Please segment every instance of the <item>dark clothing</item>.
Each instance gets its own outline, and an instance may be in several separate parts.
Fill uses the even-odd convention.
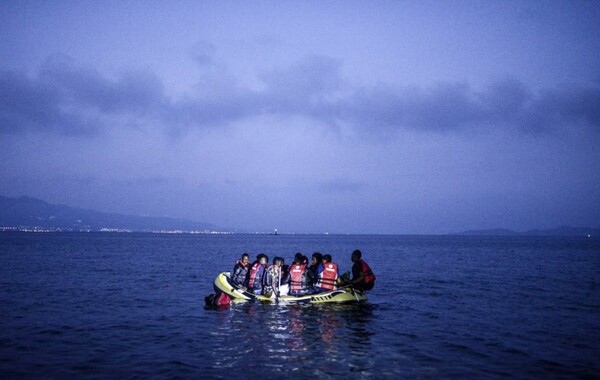
[[[309,286],[313,287],[316,283],[318,278],[318,269],[321,264],[322,263],[317,263],[316,265],[312,265],[308,268],[307,273],[307,277]]]
[[[368,265],[364,261],[360,259],[353,263],[352,270],[352,280],[353,282],[357,279],[363,274],[363,279],[359,282],[353,285],[355,289],[360,290],[369,290],[373,289],[375,281],[375,277]]]
[[[354,285],[354,288],[361,291],[372,290],[374,286],[374,282],[368,283],[364,283],[366,282],[362,281]]]
[[[362,265],[357,261],[353,263],[352,270],[352,280],[354,280],[358,278],[362,272]]]
[[[281,268],[282,271],[281,276],[281,284],[288,284],[289,286],[290,280],[290,274],[289,269],[291,268],[287,265],[283,265]]]
[[[231,278],[234,283],[239,285],[246,286],[247,286],[247,283],[246,283],[249,266],[249,264],[245,264],[240,260],[235,264]]]
[[[262,294],[264,282],[264,275],[266,271],[265,265],[261,265],[259,261],[255,261],[250,267],[248,274],[248,289],[254,294],[258,295]]]

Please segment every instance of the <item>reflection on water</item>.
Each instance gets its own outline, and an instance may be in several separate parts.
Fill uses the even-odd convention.
[[[348,366],[364,369],[365,363],[361,358],[368,357],[371,350],[371,337],[376,333],[371,329],[375,306],[367,303],[355,304],[324,304],[316,305],[304,304],[290,305],[249,302],[233,304],[229,310],[218,310],[216,331],[212,333],[215,349],[214,366],[227,367],[233,365],[226,359],[233,357],[248,364],[249,374],[266,366],[272,370],[289,371],[300,374],[336,374],[343,369],[343,373],[347,373]]]

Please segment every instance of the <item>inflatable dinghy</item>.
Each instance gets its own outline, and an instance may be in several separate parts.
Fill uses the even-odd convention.
[[[299,296],[286,295],[277,297],[275,293],[269,297],[262,295],[256,295],[248,291],[243,287],[234,283],[231,279],[229,271],[218,274],[214,282],[215,290],[225,293],[231,297],[232,301],[255,300],[268,302],[301,303],[330,303],[357,302],[366,301],[367,297],[365,293],[347,287],[325,292]]]

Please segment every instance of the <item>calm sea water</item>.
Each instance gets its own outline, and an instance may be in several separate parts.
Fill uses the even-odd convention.
[[[576,238],[420,236],[253,235],[204,236],[184,235],[69,233],[50,234],[0,233],[0,374],[2,378],[64,378],[68,376],[109,378],[184,377],[245,378],[263,376],[278,378],[399,378],[600,378],[600,239]],[[212,292],[212,281],[220,271],[231,270],[236,259],[244,251],[282,256],[289,262],[296,251],[331,253],[343,271],[351,269],[350,252],[359,247],[379,279],[366,304],[288,306],[256,303],[237,304],[225,310],[205,310],[204,297]]]

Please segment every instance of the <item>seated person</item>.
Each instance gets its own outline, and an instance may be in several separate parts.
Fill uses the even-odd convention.
[[[274,294],[279,297],[279,291],[281,284],[283,259],[280,257],[275,257],[273,260],[273,264],[267,268],[264,279],[263,295],[269,297]]]
[[[338,268],[337,264],[333,263],[331,255],[325,254],[322,259],[322,264],[318,266],[317,273],[317,279],[315,289],[318,292],[324,292],[331,291],[335,289],[339,274],[338,273]]]
[[[233,283],[242,286],[247,287],[246,281],[249,268],[249,253],[244,253],[241,257],[236,263],[232,272],[231,279]]]
[[[376,278],[368,264],[363,260],[361,258],[362,255],[360,250],[357,249],[352,253],[351,258],[352,262],[354,263],[352,267],[352,276],[351,285],[357,290],[364,291],[373,289]]]
[[[289,271],[290,281],[290,286],[289,295],[298,296],[310,294],[313,292],[312,287],[312,277],[309,269],[307,266],[307,261],[304,256],[300,255],[294,262],[290,267]]]
[[[262,254],[257,255],[257,259],[250,267],[248,274],[248,278],[247,282],[249,291],[256,295],[260,295],[263,293],[264,279],[264,274],[265,276],[268,261],[268,257],[264,254],[260,253]]]

